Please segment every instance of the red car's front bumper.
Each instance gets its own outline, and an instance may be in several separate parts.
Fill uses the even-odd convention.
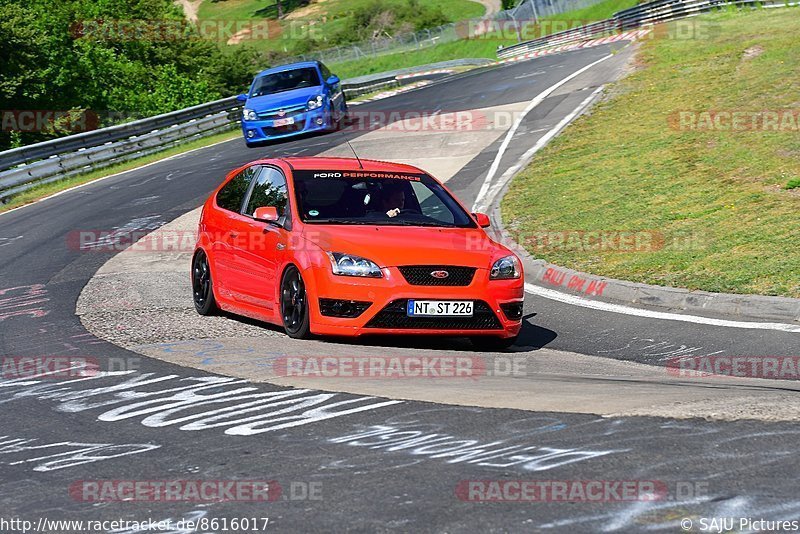
[[[470,336],[485,335],[507,338],[517,336],[521,328],[521,313],[511,315],[503,306],[520,309],[524,294],[524,277],[512,280],[489,280],[489,272],[485,269],[477,269],[471,283],[466,286],[426,286],[409,284],[396,267],[383,268],[384,278],[362,278],[333,275],[330,270],[309,268],[302,276],[310,286],[309,296],[311,327],[313,333],[323,335],[359,336],[369,334],[400,334]],[[408,299],[445,300],[469,300],[475,303],[472,318],[443,317],[435,318],[410,318],[405,315],[405,303]],[[320,299],[329,299],[370,303],[369,307],[356,317],[332,317],[321,312]]]

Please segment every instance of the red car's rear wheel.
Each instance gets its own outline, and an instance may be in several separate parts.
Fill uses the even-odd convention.
[[[198,250],[193,259],[192,272],[193,297],[195,308],[200,315],[212,315],[218,310],[213,292],[213,286],[210,268],[206,253],[202,250]]]

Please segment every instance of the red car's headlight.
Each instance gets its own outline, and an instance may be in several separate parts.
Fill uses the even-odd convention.
[[[337,275],[378,278],[382,278],[383,274],[377,264],[365,258],[354,255],[335,252],[326,252],[331,262],[333,273]]]
[[[519,260],[514,255],[504,257],[496,261],[492,267],[490,273],[490,280],[517,279],[521,277],[521,269]]]

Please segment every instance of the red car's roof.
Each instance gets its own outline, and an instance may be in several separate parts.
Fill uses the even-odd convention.
[[[300,170],[362,170],[358,161],[354,158],[318,157],[290,157],[279,159],[289,164],[292,168]],[[387,162],[365,159],[361,159],[361,164],[363,164],[363,170],[388,172],[396,172],[417,173],[424,172],[413,166],[405,164]],[[260,160],[259,163],[267,163],[271,160]]]

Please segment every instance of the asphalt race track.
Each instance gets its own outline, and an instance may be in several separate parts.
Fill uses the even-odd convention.
[[[26,519],[129,520],[268,518],[269,531],[532,532],[680,531],[682,518],[741,517],[775,520],[798,518],[800,503],[792,473],[799,429],[781,416],[797,413],[791,383],[666,383],[665,360],[681,355],[796,355],[798,332],[713,326],[699,321],[668,321],[590,309],[527,295],[524,331],[514,352],[532,366],[551,360],[565,368],[585,355],[606,390],[630,391],[654,383],[679,400],[690,387],[698,404],[700,388],[730,404],[758,395],[758,405],[744,417],[686,418],[677,400],[670,417],[611,415],[625,410],[555,408],[544,401],[513,410],[481,397],[481,380],[443,385],[442,402],[432,402],[440,392],[400,393],[401,383],[373,393],[345,387],[294,388],[261,380],[250,382],[209,372],[200,365],[178,365],[123,348],[89,332],[75,312],[80,295],[110,255],[85,253],[67,245],[72,231],[120,228],[154,230],[197,208],[230,169],[261,156],[312,155],[343,149],[341,134],[311,137],[251,150],[237,139],[111,177],[0,216],[0,353],[5,356],[78,356],[98,359],[106,373],[68,381],[0,378],[0,474],[3,516]],[[358,112],[404,110],[445,113],[481,109],[521,109],[544,90],[611,53],[608,45],[462,74],[398,96],[357,106]],[[274,502],[86,502],[69,489],[82,480],[275,480],[283,490]],[[543,480],[660,481],[668,493],[655,501],[513,503],[467,502],[461,489],[466,480]],[[629,47],[564,83],[525,116],[499,163],[498,177],[599,87],[621,76]],[[275,328],[227,317],[235,328],[260,329],[248,341],[266,352],[328,350],[341,354],[476,354],[462,341],[386,339],[353,342],[317,340],[306,347],[290,344]],[[499,132],[451,174],[448,185],[467,205],[475,201],[506,134]],[[410,158],[427,147],[410,133],[396,133],[395,154],[368,132],[346,134],[362,157]],[[589,388],[591,380],[574,373],[569,377],[549,376],[547,387],[557,397],[560,388]],[[537,376],[500,385],[521,399],[540,390]],[[629,380],[616,374],[620,361],[646,364],[651,377]],[[209,336],[199,358],[237,357]],[[147,339],[151,332],[139,324],[129,324]],[[446,156],[434,163],[448,173]],[[222,532],[211,525],[195,532]],[[471,400],[459,407],[459,394]],[[167,532],[190,532],[176,526]]]

